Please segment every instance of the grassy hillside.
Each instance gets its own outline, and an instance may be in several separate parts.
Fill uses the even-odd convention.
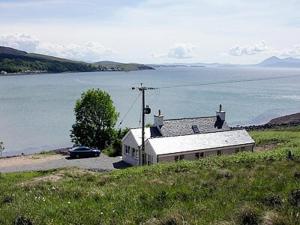
[[[95,71],[95,68],[91,65],[86,63],[73,61],[49,56],[29,53],[26,52],[0,46],[0,71],[5,71],[8,73],[45,72],[50,72],[54,73],[61,72],[73,72],[77,71],[82,72]]]
[[[108,64],[99,62],[94,64],[76,61],[45,55],[30,53],[25,52],[10,48],[0,46],[0,72],[4,71],[8,73],[36,73],[49,72],[53,73],[66,72],[80,72],[103,71],[127,71],[138,70],[153,69],[153,68],[140,64],[127,64],[111,62]]]
[[[0,175],[0,224],[13,224],[13,222],[29,222],[24,224],[69,224],[172,224],[261,224],[267,225],[278,224],[296,225],[300,222],[300,127],[285,130],[257,131],[251,133],[260,147],[270,149],[268,151],[207,158],[197,161],[183,161],[177,163],[126,169],[109,173],[98,173],[73,169],[39,172],[4,174]],[[288,161],[287,156],[287,150],[292,150],[293,158]]]

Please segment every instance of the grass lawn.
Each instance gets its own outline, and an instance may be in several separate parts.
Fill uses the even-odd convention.
[[[108,173],[97,173],[75,169],[54,170],[45,172],[33,172],[4,174],[0,174],[0,224],[31,224],[35,225],[42,224],[85,224],[89,225],[112,224],[146,224],[150,225],[175,224],[234,224],[295,225],[300,224],[300,127],[281,130],[258,131],[250,132],[260,147],[272,146],[272,150],[268,151],[207,158],[197,161],[184,161],[176,163],[125,169]],[[287,160],[287,150],[293,151],[293,160]]]

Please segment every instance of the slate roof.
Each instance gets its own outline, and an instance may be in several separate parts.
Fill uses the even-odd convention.
[[[183,118],[179,119],[170,119],[164,120],[164,125],[159,129],[153,126],[145,128],[145,140],[150,138],[165,137],[173,137],[190,135],[195,133],[192,127],[195,125],[197,125],[199,132],[198,134],[214,133],[218,132],[229,131],[231,130],[225,121],[219,121],[217,116],[211,116],[209,117]],[[135,138],[139,146],[142,142],[141,133],[141,128],[135,128],[130,130]],[[222,128],[217,128],[221,126],[222,124]]]
[[[164,137],[171,137],[188,135],[195,134],[194,130],[193,130],[192,126],[196,125],[198,128],[200,134],[207,133],[212,133],[224,131],[229,131],[230,129],[226,122],[219,121],[216,116],[212,116],[208,117],[204,117],[188,118],[174,119],[164,120],[164,124],[160,129],[160,133],[157,129],[157,132],[152,131],[151,133],[151,137],[163,136]],[[218,128],[218,127],[222,127],[223,128]],[[151,128],[154,129],[156,128]],[[152,133],[154,134],[153,136]]]

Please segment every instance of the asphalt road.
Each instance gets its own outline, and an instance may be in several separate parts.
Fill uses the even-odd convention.
[[[54,169],[61,168],[74,167],[93,170],[101,172],[104,171],[110,171],[116,169],[121,169],[129,166],[122,161],[121,157],[109,157],[103,154],[100,155],[102,156],[93,158],[70,159],[64,155],[42,156],[40,158],[33,156],[26,156],[7,159],[0,159],[0,173],[16,172],[29,171],[34,171]]]

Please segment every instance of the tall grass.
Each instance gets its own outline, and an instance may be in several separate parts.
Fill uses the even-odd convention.
[[[271,140],[276,140],[277,144],[272,151],[242,153],[235,155],[206,158],[198,161],[185,161],[174,163],[125,169],[108,173],[97,173],[73,169],[55,170],[43,172],[33,172],[4,174],[0,175],[0,224],[11,224],[20,219],[35,224],[92,224],[196,224],[286,224],[292,225],[299,224],[300,218],[299,212],[297,192],[300,188],[300,178],[294,175],[300,171],[300,130],[275,130],[273,131],[261,131],[251,133],[259,145],[267,143]],[[288,150],[292,152],[292,160],[287,159]]]

